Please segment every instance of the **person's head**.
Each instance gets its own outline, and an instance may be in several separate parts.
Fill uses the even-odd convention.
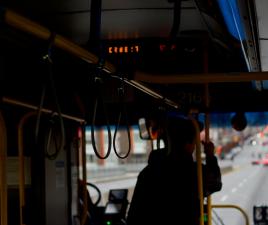
[[[195,148],[196,133],[196,129],[192,121],[192,120],[184,118],[178,117],[172,117],[167,119],[166,126],[166,135],[167,143],[170,154],[184,154],[182,153],[192,154]]]

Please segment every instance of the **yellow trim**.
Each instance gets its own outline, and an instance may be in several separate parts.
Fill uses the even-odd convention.
[[[240,207],[236,205],[228,204],[224,205],[213,205],[210,207],[215,208],[234,208],[240,211],[244,217],[245,219],[245,224],[247,225],[251,224],[249,222],[249,218],[246,212]]]

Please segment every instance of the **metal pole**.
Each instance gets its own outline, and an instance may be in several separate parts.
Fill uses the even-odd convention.
[[[205,114],[205,141],[206,143],[210,141],[209,126],[209,115],[207,111]],[[212,218],[211,201],[211,196],[208,196],[207,199],[207,213],[208,225],[212,225]],[[209,103],[209,88],[208,84],[205,84],[205,96],[206,106],[208,109]]]
[[[196,131],[196,153],[197,171],[198,190],[199,195],[200,209],[200,216],[199,225],[204,225],[204,208],[203,189],[203,185],[202,166],[201,152],[200,137],[200,132],[198,124],[196,120],[194,119],[192,119],[192,121],[195,127]]]
[[[210,136],[209,129],[210,126],[209,121],[209,115],[208,111],[210,103],[209,102],[209,84],[207,83],[205,83],[205,105],[206,109],[205,116],[205,141],[207,144],[210,140]],[[207,38],[204,38],[204,42],[203,44],[204,50],[203,59],[204,73],[208,73],[209,71],[208,64],[209,66],[208,59],[208,42]],[[207,223],[208,225],[212,225],[212,219],[211,200],[211,196],[208,196],[207,199],[206,212],[207,210]]]
[[[7,212],[8,208],[7,195],[7,177],[6,173],[7,153],[7,140],[6,127],[4,119],[2,114],[0,111],[0,224],[3,225],[8,225],[8,219]]]
[[[21,119],[19,122],[18,127],[18,149],[19,155],[18,153],[19,161],[19,193],[20,211],[20,224],[23,225],[24,223],[23,216],[23,212],[25,205],[25,182],[24,163],[24,159],[23,132],[24,125],[25,123],[31,116],[36,115],[36,112],[31,111],[31,112],[26,113]]]
[[[86,223],[88,213],[92,213],[90,212],[88,212],[88,207],[87,190],[87,185],[86,187],[87,181],[87,175],[86,158],[86,133],[85,124],[83,124],[81,128],[81,145],[82,155],[81,153],[82,159],[82,175],[83,195],[83,202],[84,202],[82,215],[81,216],[81,225],[85,225]]]

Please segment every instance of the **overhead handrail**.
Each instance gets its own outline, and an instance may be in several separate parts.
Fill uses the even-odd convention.
[[[268,73],[267,71],[259,72],[243,72],[231,73],[233,72],[227,73],[204,73],[200,74],[196,73],[188,74],[164,74],[158,75],[137,71],[134,76],[135,81],[157,84],[170,84],[189,83],[196,84],[213,83],[217,83],[240,82],[249,82],[257,80],[268,80]]]
[[[39,24],[30,20],[23,16],[9,9],[0,6],[0,17],[9,25],[15,28],[33,35],[43,40],[49,40],[52,34],[50,30]],[[55,46],[66,51],[66,52],[70,53],[86,62],[94,64],[98,64],[99,58],[95,55],[66,38],[58,34],[53,33],[54,37],[53,46]],[[134,87],[151,96],[158,99],[160,98],[164,99],[164,102],[168,104],[172,101],[163,97],[144,85],[136,81],[132,80],[124,79],[124,82],[129,84]],[[102,67],[103,71],[108,72],[106,73],[112,74],[116,73],[116,67],[111,63],[105,60]],[[177,105],[176,103],[171,105]]]
[[[171,100],[166,98],[160,94],[147,87],[143,85],[137,81],[133,80],[129,80],[125,78],[123,78],[113,75],[111,75],[112,77],[117,79],[121,79],[126,83],[131,86],[153,97],[160,100],[166,104],[173,107],[174,108],[178,109],[179,108],[179,104]]]
[[[3,17],[5,22],[9,25],[14,27],[18,29],[34,35],[39,38],[43,40],[49,40],[52,34],[52,32],[48,29],[44,27],[37,23],[36,23],[13,11],[5,8],[0,8],[3,13]],[[97,64],[98,60],[99,60],[97,56],[84,49],[83,48],[64,37],[58,34],[55,34],[55,39],[54,37],[53,45],[62,49],[80,58],[89,63]],[[107,62],[105,62],[103,66],[103,68],[106,72],[111,73],[115,72],[115,68],[111,63]]]
[[[6,103],[14,105],[23,107],[28,109],[37,110],[39,109],[39,107],[28,103],[11,98],[7,97],[3,97],[2,100],[5,104]],[[61,113],[62,117],[67,119],[81,123],[84,123],[85,121],[84,119]],[[51,114],[58,115],[57,113],[52,110],[46,108],[42,108],[41,111],[46,113]]]
[[[6,172],[7,154],[7,141],[6,126],[5,121],[1,112],[0,113],[0,225],[8,225],[8,213],[7,188],[7,177]]]
[[[214,204],[216,205],[211,205],[212,208],[233,208],[239,210],[241,212],[245,219],[245,223],[246,225],[250,225],[249,220],[249,218],[246,212],[240,207],[236,205],[228,204],[224,205],[220,205]]]

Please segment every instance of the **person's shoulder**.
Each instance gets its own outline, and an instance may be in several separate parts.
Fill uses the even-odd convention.
[[[148,164],[150,165],[154,164],[163,163],[164,159],[165,160],[167,156],[167,149],[165,148],[160,148],[162,149],[152,150],[150,153],[148,160]]]

